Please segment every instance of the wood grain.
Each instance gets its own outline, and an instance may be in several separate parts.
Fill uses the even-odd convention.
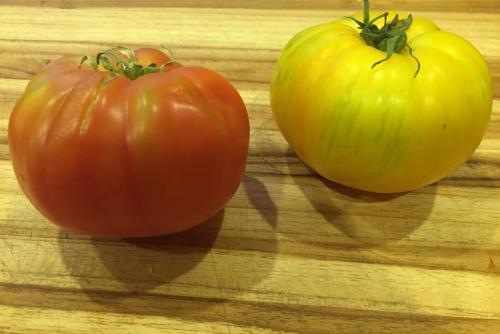
[[[4,5],[18,5],[44,7],[54,7],[66,9],[97,7],[164,7],[205,8],[233,8],[256,9],[328,9],[359,10],[361,0],[356,1],[348,0],[337,1],[321,0],[259,0],[245,1],[223,0],[129,0],[125,1],[113,0],[3,0]],[[378,0],[371,3],[372,8],[377,9],[386,9],[397,8],[400,10],[410,10],[414,11],[418,10],[435,11],[445,10],[467,12],[500,12],[500,8],[497,1],[473,0],[451,0],[446,2],[446,5],[435,0],[421,0],[417,2],[410,0]]]
[[[413,333],[500,333],[500,24],[500,0],[418,1],[377,1],[377,8],[398,8],[431,18],[443,29],[463,35],[477,46],[488,62],[494,79],[495,99],[490,127],[480,147],[469,161],[449,177],[436,184],[414,192],[397,195],[377,195],[356,191],[321,179],[298,159],[276,128],[269,106],[268,85],[279,52],[291,35],[306,27],[358,10],[359,1],[265,1],[178,1],[6,0],[0,10],[0,333]],[[220,72],[235,84],[247,104],[252,128],[247,173],[237,194],[219,214],[204,225],[178,235],[147,239],[124,240],[91,238],[65,233],[45,220],[31,205],[17,185],[11,166],[7,142],[8,116],[31,76],[52,59],[65,55],[79,57],[116,44],[135,46],[169,44],[175,51],[177,59],[187,65],[202,65]]]

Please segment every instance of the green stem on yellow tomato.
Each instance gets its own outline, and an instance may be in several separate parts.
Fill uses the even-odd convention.
[[[353,17],[348,17],[356,22],[361,30],[360,35],[368,45],[376,48],[382,51],[386,52],[387,56],[383,59],[373,64],[372,68],[390,59],[394,53],[401,53],[406,49],[417,64],[417,68],[414,76],[416,77],[421,69],[420,61],[413,55],[413,50],[408,43],[408,40],[406,32],[410,27],[413,22],[413,18],[411,14],[405,19],[399,19],[399,15],[396,15],[389,23],[387,20],[389,13],[386,12],[370,20],[370,13],[369,0],[364,0],[363,22],[360,21]],[[384,23],[382,27],[380,28],[374,23],[383,17]]]
[[[134,51],[128,48],[121,46],[115,46],[114,48],[99,53],[95,56],[83,56],[79,65],[80,69],[82,64],[88,61],[93,69],[97,69],[100,64],[105,69],[112,73],[126,77],[131,80],[134,80],[143,75],[151,73],[164,72],[165,67],[173,63],[173,55],[170,49],[166,48],[169,53],[171,59],[169,63],[159,66],[153,63],[147,66],[143,66],[139,64]]]

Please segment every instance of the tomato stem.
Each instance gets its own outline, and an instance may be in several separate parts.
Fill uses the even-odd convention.
[[[405,19],[399,19],[399,15],[397,15],[389,22],[387,21],[389,13],[385,12],[371,20],[370,19],[370,11],[369,0],[364,0],[363,22],[360,21],[353,17],[347,17],[356,22],[361,30],[360,35],[368,45],[376,48],[387,53],[387,56],[383,59],[373,64],[372,68],[390,59],[394,53],[401,53],[406,49],[417,64],[417,68],[414,77],[418,75],[421,65],[417,57],[413,54],[413,50],[408,43],[408,40],[406,32],[410,27],[413,22],[413,18],[411,14]],[[384,20],[384,24],[381,29],[374,23],[383,18]]]
[[[173,54],[171,50],[162,46],[165,49],[169,52],[170,60],[169,62],[158,67],[157,64],[153,63],[145,67],[139,64],[134,51],[128,48],[121,46],[116,46],[111,49],[98,53],[95,57],[86,55],[80,60],[79,69],[87,60],[95,71],[97,70],[99,65],[110,72],[116,74],[126,77],[131,80],[134,80],[141,76],[151,73],[163,72],[166,66],[173,64]]]

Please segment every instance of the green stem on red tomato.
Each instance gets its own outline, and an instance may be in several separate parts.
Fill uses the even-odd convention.
[[[417,68],[415,73],[415,77],[417,76],[420,70],[420,62],[414,55],[412,49],[407,42],[408,40],[406,32],[410,27],[413,22],[413,18],[411,14],[405,19],[399,19],[399,15],[397,15],[389,22],[387,21],[389,13],[385,12],[371,20],[370,19],[370,13],[369,0],[364,0],[363,22],[360,21],[353,17],[348,17],[356,22],[361,30],[360,35],[368,45],[376,48],[379,50],[386,52],[387,56],[383,59],[373,64],[372,68],[390,59],[394,53],[400,53],[407,49],[411,57],[417,62]],[[384,20],[384,25],[380,28],[374,23],[383,18]]]
[[[95,56],[83,56],[79,65],[80,66],[87,61],[89,61],[93,69],[97,69],[99,65],[113,74],[117,74],[126,77],[131,80],[134,80],[143,75],[153,73],[163,72],[166,66],[170,65],[173,61],[173,55],[169,48],[167,51],[169,52],[171,61],[169,63],[159,66],[153,63],[145,67],[139,64],[133,50],[122,46],[117,46],[113,48],[99,53]]]

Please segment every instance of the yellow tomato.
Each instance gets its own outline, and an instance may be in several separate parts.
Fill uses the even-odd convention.
[[[324,177],[344,185],[364,190],[385,193],[409,191],[428,185],[448,175],[469,158],[479,144],[489,121],[492,107],[492,87],[491,76],[483,57],[471,44],[461,37],[441,30],[432,22],[424,18],[415,18],[406,31],[407,43],[405,49],[395,53],[386,61],[373,65],[386,57],[387,52],[368,45],[355,21],[349,18],[343,18],[336,21],[312,27],[296,35],[286,46],[278,62],[271,85],[271,106],[277,123],[284,136],[302,160]],[[381,18],[374,23],[382,30],[384,23]],[[397,13],[388,12],[387,20],[391,21]],[[362,21],[363,14],[359,13],[353,17]],[[409,46],[414,50],[411,56]]]

